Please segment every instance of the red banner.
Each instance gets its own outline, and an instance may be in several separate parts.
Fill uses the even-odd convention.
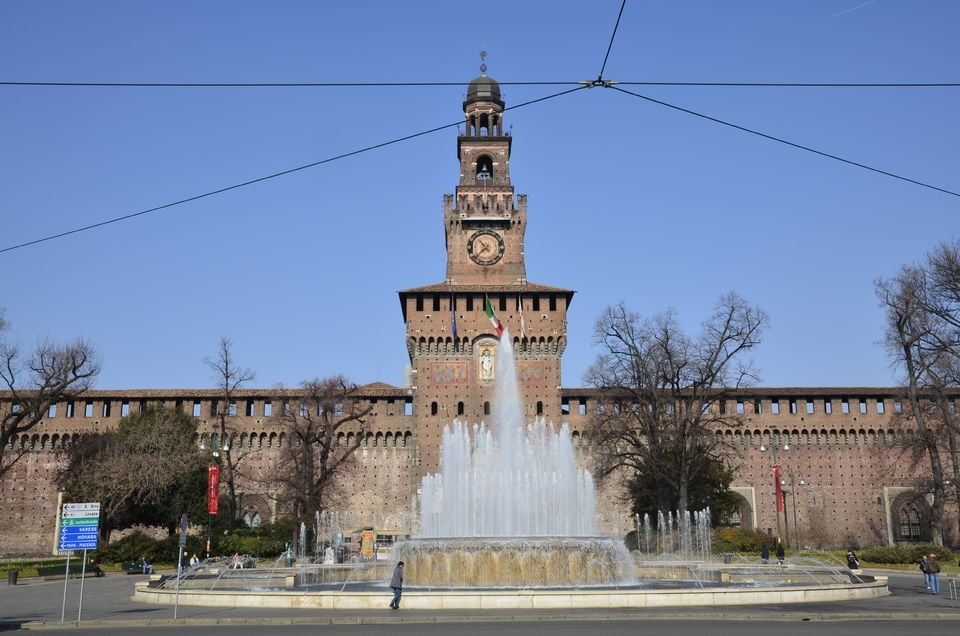
[[[773,466],[776,494],[777,509],[778,513],[784,511],[784,499],[781,486],[781,482],[780,469],[778,465]]]
[[[218,513],[219,493],[219,466],[215,465],[208,466],[208,489],[207,493],[208,503],[208,513],[214,515]]]

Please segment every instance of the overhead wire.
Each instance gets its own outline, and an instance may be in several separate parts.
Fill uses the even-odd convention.
[[[926,188],[950,195],[960,197],[960,193],[878,168],[862,163],[846,159],[840,156],[797,143],[698,112],[647,96],[612,85],[607,87],[625,94],[662,106],[751,134],[847,164]]]
[[[324,159],[274,173],[175,201],[92,224],[3,248],[0,248],[0,254],[127,220],[235,190],[332,162],[427,135],[462,124],[462,121],[457,121],[355,150]],[[520,103],[503,110],[513,110],[556,98],[585,88],[583,85],[568,90]]]
[[[140,88],[294,88],[435,87],[462,86],[463,81],[449,82],[245,82],[221,83],[157,82],[71,82],[49,81],[0,81],[0,86],[19,87],[47,87]],[[805,82],[733,82],[711,81],[619,81],[615,84],[639,86],[688,87],[801,88],[953,88],[960,87],[960,83],[930,82],[911,82],[851,83],[833,82],[827,83]],[[554,86],[578,84],[583,81],[497,81],[502,86]],[[605,57],[601,71],[600,78],[608,61]]]

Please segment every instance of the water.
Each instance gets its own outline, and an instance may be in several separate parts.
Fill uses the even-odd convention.
[[[424,476],[421,484],[420,537],[396,543],[391,560],[405,560],[405,583],[425,587],[556,587],[609,585],[632,581],[632,563],[622,541],[597,535],[595,488],[591,473],[578,467],[570,430],[565,424],[557,427],[541,419],[525,422],[509,332],[505,331],[497,348],[491,421],[471,425],[455,419],[443,433],[440,473]]]
[[[497,350],[494,396],[491,421],[472,425],[456,420],[445,429],[442,442],[442,472],[423,477],[421,491],[420,537],[559,537],[592,536],[596,534],[596,507],[594,482],[589,472],[578,468],[570,430],[565,424],[558,428],[540,419],[525,423],[509,333],[505,330]]]

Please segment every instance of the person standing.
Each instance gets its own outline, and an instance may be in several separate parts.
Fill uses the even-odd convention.
[[[785,551],[784,547],[782,543],[778,543],[776,550],[776,554],[777,560],[779,565],[783,565],[785,560]]]
[[[403,561],[399,561],[394,571],[390,584],[391,589],[394,591],[394,597],[390,604],[390,607],[395,610],[399,609],[399,604],[401,596],[403,584],[403,569],[404,563]]]
[[[919,562],[919,568],[924,576],[924,584],[926,589],[930,590],[930,574],[928,568],[928,559],[925,554]]]
[[[940,583],[939,578],[941,570],[935,554],[929,554],[927,567],[930,579],[930,588],[933,595],[940,595]]]
[[[769,549],[766,544],[762,544],[760,553],[761,563],[765,564],[769,564]]]

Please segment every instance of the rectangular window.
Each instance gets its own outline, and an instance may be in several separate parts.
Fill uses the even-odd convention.
[[[903,413],[902,407],[902,403],[899,401],[895,401],[894,404],[894,413],[899,414]]]
[[[48,409],[48,412],[47,417],[50,418],[54,418],[56,417],[57,409],[57,404],[51,404]]]
[[[720,399],[722,400],[718,400],[718,408],[719,412],[721,415],[726,414],[726,400]]]
[[[554,313],[557,309],[557,305],[556,298],[554,295],[550,295],[549,298],[549,310]]]
[[[309,414],[309,410],[307,405],[303,403],[302,402],[299,406],[299,416],[302,417],[307,417]]]
[[[202,414],[202,406],[200,401],[194,401],[192,409],[192,415],[195,417],[200,417]]]
[[[532,300],[532,310],[537,313],[540,309],[540,299],[538,296],[534,296]]]
[[[344,412],[344,407],[342,403],[336,403],[334,406],[334,415],[338,417],[342,416]]]
[[[744,414],[745,411],[744,404],[743,400],[737,400],[736,405],[736,413],[739,414]]]
[[[867,403],[866,399],[861,398],[859,401],[859,413],[862,414],[866,414],[867,412]]]
[[[442,309],[440,307],[441,303],[440,295],[434,295],[432,299],[432,309],[434,312],[438,312]]]
[[[953,400],[951,400],[947,402],[947,409],[949,413],[955,413],[956,411],[956,402]],[[881,403],[878,399],[878,407]]]
[[[263,413],[265,417],[271,417],[272,415],[272,402],[268,400],[264,402],[264,413]]]
[[[237,405],[235,401],[231,401],[229,404],[228,409],[228,415],[232,417],[236,417],[237,413]]]
[[[130,406],[129,401],[123,401],[121,404],[121,411],[120,413],[121,417],[126,417],[130,415]]]
[[[777,399],[772,399],[771,402],[771,413],[774,414],[780,414],[780,407],[779,400]]]
[[[422,312],[424,307],[423,297],[418,295],[415,299],[415,303],[416,311],[418,312]]]
[[[603,404],[597,404],[596,409],[596,413],[599,415],[603,415],[605,412],[605,405]]]
[[[832,403],[830,400],[826,399],[824,401],[824,413],[827,414],[832,414]]]
[[[65,417],[70,418],[74,417],[74,403],[71,401],[66,403]]]
[[[507,302],[507,297],[504,295],[499,298],[499,311],[504,312],[508,311]]]
[[[105,400],[102,405],[102,417],[106,418],[110,417],[111,409],[111,404],[109,400]]]
[[[245,413],[247,417],[253,417],[255,414],[255,404],[253,400],[246,400],[246,406]]]
[[[790,414],[797,414],[798,410],[797,409],[797,403],[795,399],[791,399],[790,401],[789,399],[789,410]]]
[[[473,311],[474,307],[474,300],[472,296],[468,296],[466,299],[466,311]]]
[[[86,401],[84,407],[84,418],[92,418],[94,413],[94,405],[92,401]]]
[[[809,414],[813,414],[815,411],[814,406],[814,402],[812,399],[808,399],[807,401],[806,399],[806,413]]]
[[[845,398],[841,401],[841,412],[844,414],[849,414],[850,410],[849,404],[849,400]]]
[[[579,403],[578,408],[578,414],[582,416],[586,415],[587,409],[587,407],[586,402],[581,400]]]
[[[564,415],[569,415],[570,413],[570,409],[569,402],[567,401],[563,401],[561,405],[561,414]]]
[[[885,412],[885,405],[883,400],[882,399],[878,399],[876,404],[878,414],[884,414]]]
[[[754,403],[754,413],[757,414],[761,414],[763,413],[762,406],[762,401],[760,400],[755,400]]]
[[[404,404],[404,415],[407,416],[412,416],[413,414],[413,405],[411,401],[406,401]]]

